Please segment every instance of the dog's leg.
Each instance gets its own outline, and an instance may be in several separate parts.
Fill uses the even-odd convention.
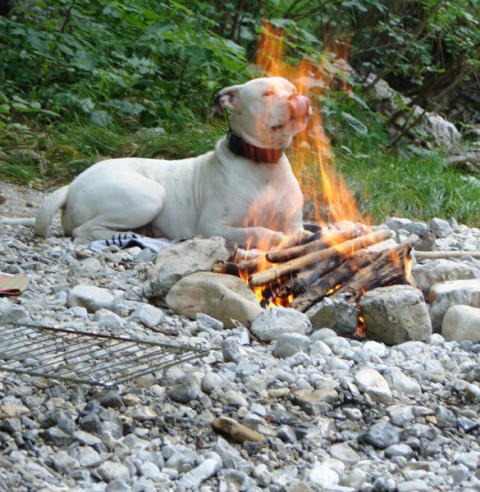
[[[288,236],[281,232],[272,230],[262,227],[234,227],[223,225],[217,227],[213,227],[206,233],[210,236],[219,235],[231,240],[241,246],[249,246],[267,248],[276,246],[286,239]]]
[[[94,203],[89,204],[90,209],[88,216],[82,216],[79,221],[73,210],[69,211],[68,206],[63,218],[64,228],[75,238],[81,238],[89,240],[104,240],[109,239],[115,234],[138,231],[140,229],[148,227],[160,213],[164,203],[165,193],[164,187],[152,180],[138,176],[132,176],[128,188],[116,189],[115,183],[107,190],[99,190],[98,194],[102,199],[99,207]],[[80,203],[75,203],[75,209],[82,208]]]
[[[89,221],[74,229],[72,233],[72,238],[78,238],[87,239],[92,241],[99,240],[107,240],[112,238],[112,236],[123,233],[133,231],[133,229],[110,229],[102,226],[98,224],[98,219],[93,220]]]

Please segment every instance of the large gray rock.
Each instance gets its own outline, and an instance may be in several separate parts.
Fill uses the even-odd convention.
[[[462,341],[466,340],[476,343],[480,343],[480,309],[474,307],[462,305],[455,305],[448,309],[443,319],[442,328],[442,336],[448,341]]]
[[[358,324],[358,318],[359,314],[355,304],[349,302],[341,298],[336,298],[332,299],[327,297],[313,306],[305,313],[310,320],[314,330],[325,328],[329,328],[335,331],[338,335],[351,334],[356,331]]]
[[[430,288],[429,301],[431,305],[430,310],[430,315],[432,322],[432,327],[435,332],[440,332],[444,316],[448,309],[454,305],[465,305],[473,307],[480,308],[480,279],[471,279],[467,280],[463,280],[449,281],[435,284]]]
[[[446,159],[449,166],[459,170],[464,171],[471,173],[476,173],[480,172],[480,150],[471,149],[472,150],[459,154],[450,156]]]
[[[448,281],[480,278],[480,269],[471,264],[459,261],[444,259],[431,260],[423,264],[414,265],[411,272],[417,287],[421,289],[424,293],[428,293],[431,287],[436,283]]]
[[[421,117],[415,129],[421,134],[427,135],[429,140],[431,140],[436,147],[443,147],[450,148],[457,145],[461,138],[460,132],[458,130],[455,125],[436,113],[426,112]],[[423,109],[415,105],[415,116],[423,114]]]
[[[222,468],[222,463],[220,457],[216,458],[208,458],[201,462],[198,466],[183,474],[179,480],[178,479],[179,490],[183,490],[187,489],[194,490],[199,490],[200,486],[204,481],[213,476]]]
[[[406,231],[411,234],[414,234],[420,237],[422,237],[430,231],[428,225],[423,222],[415,221],[405,218],[389,217],[386,222],[387,226],[391,229],[397,232],[402,230]]]
[[[298,333],[304,335],[308,335],[312,330],[311,322],[306,315],[291,308],[274,307],[262,313],[253,323],[251,327],[251,332],[258,338],[263,341],[268,341],[276,340],[284,333]]]
[[[190,240],[178,243],[170,248],[163,249],[159,251],[154,265],[152,269],[148,274],[144,287],[144,292],[146,297],[155,304],[163,305],[165,297],[173,286],[184,277],[193,273],[204,271],[210,271],[215,263],[219,261],[227,261],[231,258],[235,251],[235,246],[232,242],[220,237],[213,237],[208,239],[200,238],[194,238]]]
[[[198,272],[183,278],[172,287],[165,300],[167,305],[176,312],[193,320],[196,319],[197,313],[204,313],[222,322],[227,329],[235,326],[235,320],[248,327],[263,311],[257,299],[247,284],[237,277],[231,275],[219,274],[208,272]]]
[[[421,107],[414,105],[412,119],[416,119],[417,123],[411,130],[435,147],[455,147],[458,143],[461,137],[460,133],[454,124],[450,122],[438,114],[424,111]],[[407,97],[394,90],[385,80],[379,80],[374,84],[372,84],[375,76],[372,74],[365,80],[374,94],[371,104],[374,110],[390,117],[400,109],[399,103],[401,102],[401,106],[411,106],[411,100]],[[407,123],[406,118],[404,114],[400,114],[395,123],[400,127]]]
[[[432,333],[432,327],[428,312],[428,308],[420,291],[414,287],[403,285],[393,285],[393,286],[374,289],[365,294],[359,303],[366,325],[367,338],[390,345],[394,345],[408,341],[425,341]]]

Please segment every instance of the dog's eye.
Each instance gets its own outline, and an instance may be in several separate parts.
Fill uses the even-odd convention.
[[[274,91],[270,89],[269,89],[263,93],[264,98],[265,97],[272,96],[274,95]]]

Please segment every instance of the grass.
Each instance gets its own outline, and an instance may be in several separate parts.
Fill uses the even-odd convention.
[[[46,127],[22,124],[5,124],[0,139],[0,178],[42,189],[48,189],[69,181],[90,165],[104,158],[127,156],[137,156],[172,159],[193,156],[212,150],[218,138],[225,133],[227,127],[225,121],[199,121],[192,118],[180,126],[165,126],[161,128],[141,129],[116,126],[105,127],[79,122]],[[387,149],[380,138],[359,139],[356,135],[347,135],[342,145],[338,145],[334,149],[337,172],[343,176],[356,199],[359,210],[364,214],[368,214],[374,223],[379,223],[391,215],[426,221],[434,217],[449,219],[453,217],[459,222],[472,226],[480,226],[480,186],[470,181],[459,171],[447,167],[441,155],[434,153],[410,155]]]
[[[435,217],[446,219],[454,218],[460,222],[472,226],[480,226],[480,187],[471,181],[462,173],[447,166],[442,156],[434,153],[421,156],[400,157],[394,153],[374,155],[371,159],[360,158],[360,159],[340,157],[340,169],[357,198],[357,203],[362,212],[367,213],[377,222],[382,222],[387,216],[397,216],[426,221]]]
[[[174,159],[198,155],[213,149],[216,141],[227,130],[224,122],[211,122],[201,123],[191,120],[181,128],[173,127],[129,130],[120,126],[105,127],[84,123],[71,123],[43,128],[36,126],[30,127],[16,124],[5,125],[0,140],[0,178],[42,189],[49,188],[69,181],[89,166],[103,159],[129,156]]]

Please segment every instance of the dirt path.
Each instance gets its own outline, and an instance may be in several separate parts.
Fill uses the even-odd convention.
[[[43,192],[31,189],[28,186],[15,184],[0,180],[0,217],[33,217],[42,200]]]

